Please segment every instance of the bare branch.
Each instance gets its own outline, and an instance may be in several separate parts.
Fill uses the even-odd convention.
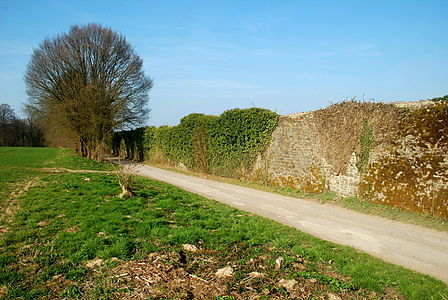
[[[143,62],[123,36],[111,30],[96,24],[91,24],[84,26],[72,26],[69,32],[57,36],[52,39],[46,39],[34,51],[26,71],[25,80],[29,97],[29,106],[34,107],[34,111],[39,112],[41,119],[56,115],[60,126],[77,134],[82,149],[84,148],[83,154],[90,156],[94,155],[94,149],[98,149],[98,143],[103,143],[114,129],[122,128],[127,125],[138,126],[143,122],[148,112],[147,105],[149,91],[152,87],[152,80],[143,73]]]

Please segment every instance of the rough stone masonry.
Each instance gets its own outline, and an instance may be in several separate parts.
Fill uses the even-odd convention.
[[[277,127],[273,133],[270,144],[265,153],[255,163],[253,175],[263,173],[270,184],[289,187],[311,192],[331,191],[343,197],[356,196],[365,197],[369,200],[413,211],[424,212],[444,218],[448,218],[448,121],[446,104],[435,104],[431,101],[391,104],[346,102],[318,111],[281,116]],[[363,124],[372,130],[371,141],[365,141],[368,146],[363,146],[362,136]],[[362,167],[364,158],[366,168]],[[434,125],[441,124],[440,128]]]

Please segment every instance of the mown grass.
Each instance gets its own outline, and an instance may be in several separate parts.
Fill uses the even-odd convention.
[[[0,147],[0,167],[44,167],[48,163],[57,158],[61,152],[66,152],[69,150],[64,150],[56,148],[40,148],[4,147]]]
[[[313,297],[323,296],[329,291],[350,297],[387,298],[391,290],[410,299],[443,299],[448,297],[448,286],[438,280],[392,265],[348,247],[336,245],[316,238],[270,220],[252,215],[163,183],[138,177],[136,181],[136,196],[125,199],[116,197],[121,191],[115,175],[103,173],[49,173],[36,169],[28,169],[27,157],[34,156],[35,160],[29,163],[35,168],[39,168],[49,161],[54,161],[54,166],[74,169],[78,166],[102,169],[104,165],[78,158],[68,158],[67,153],[58,149],[39,150],[27,156],[27,149],[15,152],[18,157],[1,149],[0,156],[2,163],[0,181],[1,203],[6,204],[11,200],[11,192],[21,188],[31,180],[37,180],[35,184],[17,198],[20,206],[11,222],[7,222],[8,230],[0,238],[0,296],[6,299],[25,298],[78,298],[107,299],[121,293],[125,295],[129,291],[117,284],[113,276],[108,275],[116,266],[124,261],[144,259],[151,253],[181,252],[183,244],[192,244],[210,252],[216,262],[213,267],[231,265],[235,270],[234,279],[227,282],[222,297],[244,293],[248,283],[240,284],[248,273],[254,271],[266,273],[266,277],[252,283],[253,288],[259,292],[269,290],[266,299],[275,297],[289,298],[289,291],[275,284],[281,277],[309,283],[312,278],[317,286],[312,292]],[[190,265],[190,271],[194,274],[206,274],[216,272],[208,262],[198,265]],[[94,259],[104,259],[104,266],[100,271],[87,267],[85,263]],[[274,268],[275,261],[280,255],[285,259],[279,271]],[[301,268],[294,267],[297,261],[305,262]],[[4,163],[5,151],[10,162]],[[14,161],[23,168],[16,168],[11,161]]]
[[[55,167],[82,170],[113,170],[113,166],[109,163],[100,163],[80,157],[74,154],[72,150],[60,148],[43,148],[35,147],[37,148],[17,147],[0,147],[0,167],[16,167],[39,168],[48,168]]]

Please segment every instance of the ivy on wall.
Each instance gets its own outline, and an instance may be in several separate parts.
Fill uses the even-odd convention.
[[[312,135],[318,137],[319,144],[316,146],[327,163],[333,167],[333,174],[345,174],[348,163],[354,151],[357,156],[357,167],[361,174],[361,181],[358,187],[360,196],[367,200],[378,202],[416,212],[425,212],[448,220],[448,122],[448,103],[443,98],[419,106],[399,107],[392,104],[345,102],[308,114],[307,125],[313,128]],[[115,153],[130,159],[148,161],[226,177],[259,179],[260,181],[295,187],[299,184],[302,189],[312,192],[319,192],[325,189],[326,184],[319,165],[311,165],[302,178],[294,174],[282,176],[275,183],[275,178],[265,178],[264,168],[259,175],[253,168],[259,154],[264,154],[278,121],[278,115],[268,110],[258,108],[229,110],[218,116],[210,116],[199,114],[192,114],[183,118],[177,126],[149,127],[115,133],[112,145]],[[280,148],[274,155],[282,155],[284,150]],[[298,128],[305,125],[297,122]]]
[[[444,103],[448,103],[448,95],[446,95],[442,97],[439,97],[431,99],[429,100],[436,102]]]
[[[235,109],[224,112],[217,121],[215,127],[209,132],[208,147],[210,155],[210,169],[213,174],[229,177],[240,177],[249,172],[258,154],[263,152],[270,140],[273,131],[277,125],[278,115],[268,110],[257,108],[249,109]]]
[[[364,173],[368,167],[370,155],[372,140],[373,135],[372,128],[372,127],[369,122],[368,119],[364,119],[361,131],[360,140],[360,152],[358,156],[357,157],[357,166],[358,170],[362,173]]]
[[[258,155],[263,152],[268,145],[273,131],[277,125],[278,115],[268,110],[259,108],[252,108],[248,109],[236,109],[228,110],[218,117],[200,114],[191,114],[181,119],[180,124],[173,127],[166,126],[141,128],[131,131],[118,132],[114,136],[112,145],[114,154],[137,160],[147,160],[152,162],[176,166],[182,165],[191,170],[229,177],[240,177],[251,172],[252,166]]]

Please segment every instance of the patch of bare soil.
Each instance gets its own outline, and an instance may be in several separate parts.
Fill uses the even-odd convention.
[[[189,272],[184,264],[181,263],[181,257],[175,252],[160,255],[155,253],[144,260],[123,262],[113,270],[113,278],[117,278],[117,285],[129,287],[132,292],[126,293],[126,297],[130,299],[145,299],[149,297],[155,297],[187,299],[202,299],[213,298],[226,292],[227,288],[222,280],[213,280],[211,274],[194,274]]]
[[[65,168],[55,167],[44,167],[46,168],[41,168],[41,170],[47,173],[115,173],[115,171],[109,171],[91,170],[74,170]]]
[[[332,291],[329,286],[320,283],[314,278],[303,279],[297,275],[299,271],[308,269],[307,262],[301,258],[286,267],[275,264],[268,264],[265,255],[257,259],[250,259],[247,263],[242,265],[237,263],[236,256],[224,256],[220,253],[204,249],[198,249],[194,251],[164,251],[160,253],[153,253],[143,260],[133,261],[121,261],[111,272],[110,278],[115,281],[113,298],[140,299],[214,299],[218,296],[231,296],[235,299],[330,299],[334,300],[343,299],[379,299],[378,295],[369,291],[362,291],[342,290],[338,292]],[[330,275],[329,270],[325,272]]]

